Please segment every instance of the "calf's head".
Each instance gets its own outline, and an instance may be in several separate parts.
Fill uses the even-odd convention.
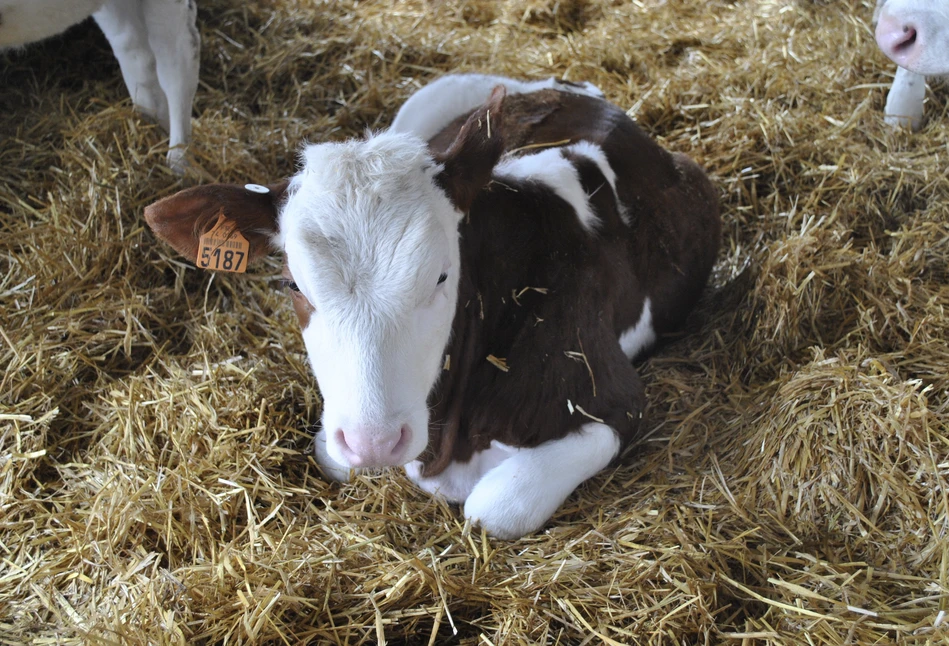
[[[382,133],[363,140],[305,146],[302,155],[302,169],[287,182],[266,187],[221,185],[195,187],[148,206],[144,216],[155,233],[192,261],[197,258],[199,237],[214,226],[222,212],[248,240],[250,260],[274,250],[284,253],[284,271],[311,364],[324,400],[322,420],[328,457],[342,468],[401,465],[417,458],[428,444],[428,396],[440,374],[455,312],[460,271],[458,222],[489,178],[503,148],[498,127],[503,90],[495,90],[487,104],[471,115],[446,153],[433,158],[425,142],[408,134]]]

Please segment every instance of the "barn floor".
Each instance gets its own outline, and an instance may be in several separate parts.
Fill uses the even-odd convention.
[[[195,108],[194,169],[182,180],[166,170],[162,133],[134,113],[110,49],[92,22],[21,53],[0,55],[0,587],[0,644],[914,644],[949,640],[942,611],[949,608],[949,120],[946,85],[930,90],[922,133],[890,132],[881,121],[885,92],[895,68],[877,51],[871,33],[872,0],[614,0],[440,1],[201,0],[202,72]],[[592,81],[668,148],[689,154],[708,168],[721,192],[725,228],[720,263],[687,333],[640,366],[650,397],[645,439],[615,468],[581,486],[542,533],[513,542],[493,540],[464,525],[459,508],[434,501],[393,470],[342,486],[325,482],[307,449],[321,407],[288,297],[277,287],[278,262],[262,262],[246,276],[210,275],[186,265],[143,226],[143,206],[199,181],[268,182],[292,174],[300,142],[340,139],[385,126],[411,91],[450,69]]]

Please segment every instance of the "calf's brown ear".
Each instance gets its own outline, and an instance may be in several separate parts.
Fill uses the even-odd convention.
[[[460,129],[455,139],[445,152],[436,156],[436,161],[444,165],[444,169],[436,178],[458,210],[467,214],[478,192],[490,181],[492,172],[504,150],[503,134],[501,129],[503,100],[506,94],[505,87],[496,86],[486,103],[474,112]]]
[[[278,208],[284,197],[289,182],[264,186],[249,184],[244,186],[223,184],[200,186],[184,190],[146,207],[144,217],[155,235],[166,242],[187,259],[196,263],[200,237],[215,226],[221,213],[234,224],[250,245],[248,262],[268,253],[271,249],[271,239],[277,230]]]

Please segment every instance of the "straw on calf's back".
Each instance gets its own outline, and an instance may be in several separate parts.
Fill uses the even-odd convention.
[[[209,228],[221,207],[249,239],[253,256],[269,244],[283,251],[308,354],[324,398],[323,427],[317,437],[317,458],[328,473],[344,479],[351,468],[401,464],[421,488],[465,504],[465,515],[500,537],[516,537],[539,528],[578,484],[606,466],[637,433],[643,406],[642,385],[629,359],[683,320],[705,283],[718,249],[720,229],[716,193],[700,168],[684,156],[670,155],[645,136],[621,110],[594,96],[554,90],[527,91],[507,97],[499,90],[469,116],[441,113],[430,116],[451,123],[427,144],[410,134],[387,132],[362,141],[305,148],[303,169],[286,185],[274,185],[266,196],[237,187],[199,187],[164,200],[145,211],[155,232],[194,260],[198,236]],[[409,101],[404,109],[429,109]]]

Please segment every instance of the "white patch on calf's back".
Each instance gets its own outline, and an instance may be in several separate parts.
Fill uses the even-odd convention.
[[[619,340],[620,345],[624,353],[629,359],[633,359],[643,350],[655,343],[657,337],[652,323],[651,302],[648,296],[644,301],[642,312],[636,325],[626,330],[620,335]]]
[[[630,219],[627,209],[620,201],[616,188],[616,173],[612,168],[605,153],[601,147],[588,141],[581,141],[566,147],[564,149],[580,156],[586,157],[595,163],[600,171],[611,187],[620,217],[625,224],[629,225]]]
[[[600,146],[588,141],[580,141],[564,148],[565,151],[569,151],[589,159],[595,163],[615,193],[616,187],[616,175],[609,163],[605,153]]]
[[[535,181],[543,184],[573,208],[583,228],[589,232],[594,232],[599,220],[591,208],[588,197],[581,184],[579,174],[573,163],[564,157],[560,148],[552,148],[532,154],[502,160],[495,168],[495,175],[517,179]]]
[[[603,92],[593,85],[586,82],[575,84],[561,82],[553,78],[534,81],[525,81],[494,75],[472,74],[450,74],[441,77],[412,94],[399,110],[391,125],[391,131],[413,133],[427,141],[457,118],[482,105],[488,98],[495,87],[499,85],[504,86],[509,95],[530,93],[545,89],[553,89],[569,93],[603,97]]]

